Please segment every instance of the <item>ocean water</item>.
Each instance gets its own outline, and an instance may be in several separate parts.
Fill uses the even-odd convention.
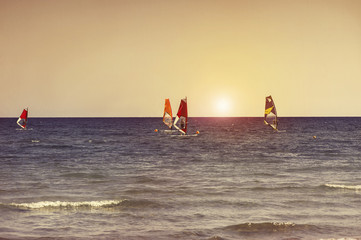
[[[161,118],[29,118],[29,130],[18,130],[16,119],[0,118],[0,239],[129,239],[133,240],[156,239],[198,239],[202,240],[269,239],[361,239],[361,118],[280,118],[280,132],[275,132],[263,124],[263,118],[189,118],[189,137],[166,133]],[[201,134],[193,135],[198,130]]]

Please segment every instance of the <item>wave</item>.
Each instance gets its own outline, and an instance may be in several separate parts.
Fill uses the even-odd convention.
[[[221,230],[223,236],[227,236],[228,235],[230,239],[239,239],[245,237],[256,239],[309,239],[332,240],[361,240],[358,236],[357,238],[344,236],[341,236],[346,232],[350,233],[351,228],[338,227],[334,226],[326,225],[300,224],[289,222],[265,222],[253,223],[244,223],[235,225],[227,226],[223,228],[219,228],[218,231]],[[335,235],[335,238],[330,236]]]
[[[44,201],[28,203],[11,203],[8,205],[19,208],[32,209],[56,208],[78,208],[82,207],[87,208],[97,208],[108,207],[112,207],[120,205],[123,201],[124,200],[103,200],[99,201],[82,201],[78,202],[56,201]]]
[[[130,200],[124,199],[122,200],[112,200],[90,201],[80,201],[76,202],[64,201],[43,201],[27,203],[20,203],[0,204],[0,205],[7,206],[24,210],[47,210],[52,209],[65,210],[88,209],[98,209],[105,208],[109,210],[114,208],[131,209],[140,209],[138,210],[149,208],[155,209],[156,208],[161,208],[167,207],[163,204],[148,200],[135,200],[137,199]]]
[[[361,190],[361,185],[349,185],[333,184],[325,184],[326,187],[335,188],[347,189],[354,190],[358,191]]]
[[[105,178],[105,176],[100,174],[92,173],[88,173],[78,172],[76,173],[69,173],[61,175],[59,176],[66,178],[82,178],[97,179],[101,179]]]
[[[342,237],[340,238],[322,238],[319,240],[360,240],[360,238],[354,238],[346,237]]]
[[[255,233],[262,234],[269,233],[284,232],[297,231],[304,232],[302,231],[311,232],[316,232],[320,229],[317,226],[305,224],[297,224],[290,222],[265,222],[261,223],[246,223],[235,225],[228,226],[224,228],[223,229],[227,231],[236,232],[239,234],[246,234]]]
[[[295,226],[295,224],[294,223],[284,222],[281,223],[277,222],[266,222],[262,223],[245,223],[236,225],[232,225],[224,228],[228,230],[243,231],[250,232],[257,231],[263,229],[263,230],[270,229],[274,230],[276,228],[291,228]]]

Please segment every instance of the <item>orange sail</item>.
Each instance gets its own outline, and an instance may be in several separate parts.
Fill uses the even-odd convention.
[[[164,124],[168,126],[170,128],[172,127],[173,121],[171,105],[169,99],[165,99],[165,105],[164,109],[163,120]]]

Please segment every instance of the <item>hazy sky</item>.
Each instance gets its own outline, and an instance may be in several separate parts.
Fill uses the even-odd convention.
[[[266,95],[272,94],[280,116],[361,116],[361,0],[353,0],[201,0],[39,0],[0,0],[0,117],[18,117],[24,107],[29,107],[29,117],[124,117],[128,116],[143,117],[162,117],[165,97],[170,99],[175,114],[181,98],[188,96],[189,116],[263,116]]]

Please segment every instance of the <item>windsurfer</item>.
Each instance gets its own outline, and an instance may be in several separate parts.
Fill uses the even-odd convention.
[[[183,118],[182,117],[180,125],[183,130],[185,127],[185,119]]]
[[[273,123],[275,126],[278,126],[278,121],[279,120],[275,119],[274,118]]]
[[[267,96],[269,97],[266,97],[264,121],[264,123],[272,128],[272,129],[277,130],[278,128],[278,124],[277,113],[275,105],[271,96]]]

